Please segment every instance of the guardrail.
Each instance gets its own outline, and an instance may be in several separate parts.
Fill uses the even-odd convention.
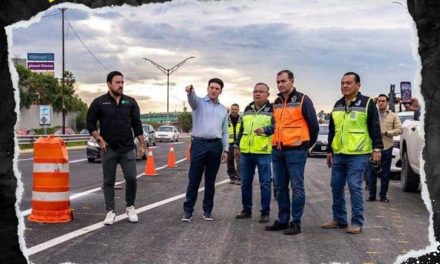
[[[69,142],[87,142],[90,137],[90,135],[80,135],[74,134],[76,135],[55,135],[55,136],[63,139],[66,143]],[[24,136],[17,136],[18,142],[19,145],[28,144],[33,144],[38,138],[47,136],[49,135],[26,135]]]

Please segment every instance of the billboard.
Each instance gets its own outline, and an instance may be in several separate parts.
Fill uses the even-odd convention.
[[[27,53],[27,60],[30,61],[54,61],[54,53]]]
[[[28,62],[27,65],[28,69],[32,71],[45,70],[55,71],[54,70],[54,62]]]
[[[38,72],[53,73],[54,71],[54,53],[27,53],[27,68],[32,71],[34,72]]]

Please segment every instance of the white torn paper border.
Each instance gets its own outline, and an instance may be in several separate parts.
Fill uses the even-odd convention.
[[[428,191],[425,183],[426,177],[423,167],[424,163],[422,155],[420,155],[422,190],[422,197],[425,204],[430,215],[428,233],[430,244],[425,249],[419,250],[412,250],[406,254],[400,256],[396,259],[396,263],[399,263],[410,257],[416,257],[428,253],[437,249],[438,244],[435,240],[433,228],[432,211],[432,206],[430,200]],[[17,178],[17,189],[16,193],[17,197],[16,208],[17,214],[19,221],[18,232],[20,240],[20,245],[22,250],[27,258],[29,257],[26,252],[26,247],[23,235],[25,227],[23,217],[20,215],[19,202],[23,193],[23,185],[21,179],[21,175],[17,165],[17,161],[19,149],[17,144],[15,148],[14,167],[14,172]],[[13,30],[17,28],[26,27],[32,24],[40,21],[43,11],[30,20],[20,22],[6,28],[8,39],[8,46],[10,51],[13,44],[12,39]],[[19,106],[18,79],[18,75],[14,68],[11,58],[13,54],[9,51],[9,65],[14,87],[16,92],[15,94],[17,118],[18,118],[17,123],[19,122]],[[412,42],[414,57],[419,67],[415,77],[414,87],[419,89],[421,81],[421,74],[420,76],[421,65],[420,58],[417,52],[418,42],[417,33],[415,33]],[[61,7],[66,7],[74,9],[79,9],[89,11],[94,13],[107,12],[108,8],[92,9],[82,5],[64,3],[56,6],[53,6],[44,12],[51,10],[56,10]],[[408,14],[410,21],[413,25],[414,32],[417,32],[412,17]],[[423,97],[419,96],[423,111],[425,111]],[[175,3],[192,2],[190,1],[172,1]],[[421,124],[423,124],[424,119],[424,115],[421,115]],[[238,1],[234,3],[248,3],[245,1]],[[422,134],[424,134],[423,125],[421,125]],[[161,5],[171,5],[169,2]],[[214,5],[218,5],[218,3],[209,3]],[[231,4],[226,1],[225,4]],[[154,4],[157,6],[161,4]]]

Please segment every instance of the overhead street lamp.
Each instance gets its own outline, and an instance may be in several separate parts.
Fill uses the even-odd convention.
[[[151,62],[153,65],[166,75],[167,75],[167,121],[169,121],[169,76],[173,73],[184,64],[187,60],[195,58],[196,57],[193,56],[189,57],[180,62],[171,68],[168,68],[168,69],[149,59],[148,58],[144,58],[144,60]]]

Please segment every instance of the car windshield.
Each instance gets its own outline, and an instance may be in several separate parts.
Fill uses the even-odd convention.
[[[329,134],[329,130],[328,126],[319,126],[319,134],[322,135],[327,135]]]
[[[159,130],[157,131],[162,132],[172,132],[173,130],[173,128],[171,127],[159,127]]]
[[[148,133],[149,131],[149,126],[144,126],[142,127],[144,131],[144,132]]]

